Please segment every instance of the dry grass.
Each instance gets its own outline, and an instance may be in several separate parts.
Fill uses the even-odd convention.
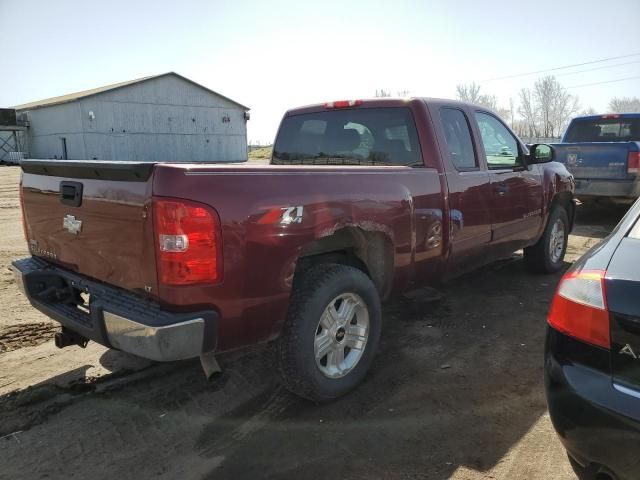
[[[272,154],[272,146],[266,146],[268,147],[264,147],[253,150],[249,152],[248,157],[251,162],[251,160],[266,159],[270,159]]]

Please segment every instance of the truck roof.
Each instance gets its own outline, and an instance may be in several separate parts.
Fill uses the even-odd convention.
[[[353,107],[401,107],[416,101],[421,101],[430,104],[444,104],[451,105],[470,106],[478,108],[482,108],[491,111],[493,111],[486,107],[456,100],[426,97],[388,97],[384,98],[360,99],[351,99],[337,100],[297,107],[288,110],[285,115],[295,115],[305,113],[310,113],[327,110],[327,104],[334,104],[340,102],[353,102]],[[346,106],[343,108],[350,108],[350,106]]]

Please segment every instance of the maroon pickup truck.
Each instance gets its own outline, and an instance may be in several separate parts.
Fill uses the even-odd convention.
[[[194,164],[91,161],[24,160],[22,164],[21,198],[26,239],[32,256],[12,263],[17,281],[34,306],[62,324],[57,346],[86,345],[88,340],[154,360],[169,361],[199,356],[210,365],[215,353],[268,342],[272,360],[289,390],[318,402],[338,397],[360,382],[373,361],[382,325],[380,301],[393,292],[444,280],[523,248],[525,265],[535,272],[554,272],[561,267],[574,216],[573,179],[562,164],[553,161],[553,148],[538,144],[528,149],[493,112],[477,106],[446,100],[414,98],[332,102],[287,111],[279,128],[271,164]]]

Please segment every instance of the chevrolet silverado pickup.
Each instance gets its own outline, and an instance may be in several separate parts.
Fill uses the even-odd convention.
[[[12,263],[16,279],[34,307],[58,321],[63,326],[56,338],[57,346],[84,345],[90,340],[152,360],[167,361],[199,357],[204,361],[216,353],[264,343],[268,345],[268,355],[286,387],[300,396],[323,402],[342,395],[361,381],[372,362],[382,330],[381,300],[398,291],[443,281],[524,248],[524,265],[534,272],[555,272],[561,268],[574,216],[573,179],[562,164],[553,161],[553,149],[547,145],[525,146],[494,113],[482,107],[446,100],[416,98],[337,101],[287,111],[279,128],[270,164],[189,164],[39,160],[23,160],[20,192],[25,233],[31,256]]]
[[[638,171],[640,167],[640,114],[607,114],[574,118],[570,123],[560,144],[553,144],[557,160],[564,164],[575,177],[575,194],[581,201],[600,200],[630,204],[640,196],[640,185],[638,181]]]

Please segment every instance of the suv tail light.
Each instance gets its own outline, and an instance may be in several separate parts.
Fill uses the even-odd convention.
[[[638,173],[640,166],[640,152],[629,152],[627,162],[628,160],[628,173],[631,174],[638,174]]]
[[[167,285],[185,285],[220,282],[222,278],[222,264],[220,227],[217,214],[204,204],[178,199],[153,198],[153,209],[158,277],[160,283]]]
[[[548,323],[556,330],[582,341],[608,349],[610,348],[610,337],[609,314],[607,309],[604,278],[605,272],[598,270],[568,271],[560,281],[548,317]]]

